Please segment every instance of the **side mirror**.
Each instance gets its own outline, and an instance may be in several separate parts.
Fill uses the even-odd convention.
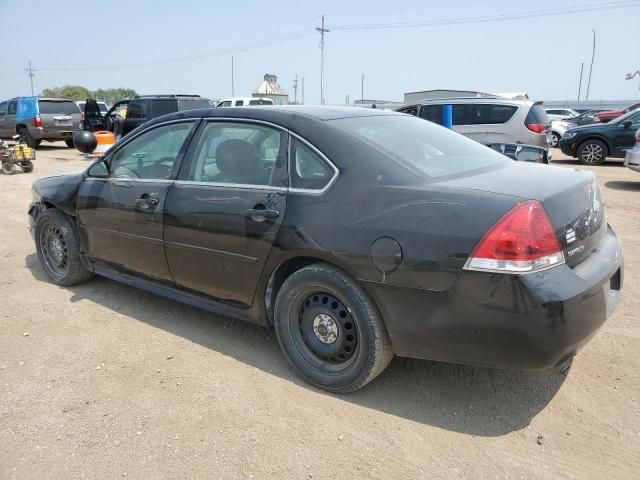
[[[109,178],[109,172],[107,162],[103,160],[99,160],[90,166],[87,171],[87,175],[92,178]]]
[[[631,128],[632,122],[631,120],[628,120],[624,122],[623,121],[622,126],[626,129]]]

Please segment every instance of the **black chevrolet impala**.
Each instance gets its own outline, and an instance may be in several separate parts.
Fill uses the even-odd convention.
[[[359,389],[382,372],[394,355],[509,368],[537,369],[568,366],[575,352],[593,336],[615,307],[622,284],[622,247],[607,221],[598,185],[592,173],[513,161],[467,138],[413,116],[368,109],[304,107],[262,107],[254,108],[193,110],[157,118],[133,131],[83,173],[41,179],[32,186],[34,199],[28,213],[41,265],[54,283],[67,286],[85,281],[97,274],[221,314],[272,327],[289,362],[308,382],[336,393]]]

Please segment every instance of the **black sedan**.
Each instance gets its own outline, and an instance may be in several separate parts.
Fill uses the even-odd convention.
[[[607,157],[624,158],[626,150],[632,148],[635,143],[635,132],[640,126],[640,110],[635,110],[607,123],[602,123],[587,125],[567,130],[562,136],[559,143],[559,147],[564,154],[577,158],[582,164],[602,164]]]
[[[309,383],[334,392],[348,392],[362,387],[382,372],[394,355],[512,368],[539,369],[568,365],[575,352],[592,337],[615,307],[622,282],[622,253],[619,239],[607,223],[597,182],[591,173],[513,161],[488,148],[440,126],[406,115],[370,109],[303,107],[264,107],[254,108],[193,110],[157,118],[130,133],[83,173],[41,179],[33,185],[34,200],[29,209],[30,223],[41,264],[53,283],[72,286],[97,274],[215,312],[274,328],[282,350],[291,364]]]

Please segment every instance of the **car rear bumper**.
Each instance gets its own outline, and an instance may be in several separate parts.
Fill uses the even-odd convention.
[[[608,226],[608,231],[595,252],[574,268],[562,265],[541,272],[524,275],[512,275],[463,271],[452,290],[437,292],[373,283],[367,285],[384,317],[396,355],[504,368],[543,369],[557,366],[572,356],[594,335],[616,306],[623,281],[623,261],[621,243],[613,230]]]
[[[66,129],[62,130],[58,130],[39,128],[30,128],[29,133],[31,137],[37,140],[64,140],[72,138],[75,132],[79,130],[79,126],[71,126]]]
[[[635,171],[640,172],[640,148],[636,147],[632,149],[627,151],[625,157],[624,161],[624,165]]]

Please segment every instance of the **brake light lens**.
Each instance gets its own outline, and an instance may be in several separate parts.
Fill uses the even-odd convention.
[[[42,127],[42,123],[41,118],[39,115],[35,117],[34,118],[33,122],[34,126],[35,127]]]
[[[551,222],[542,204],[536,200],[530,200],[517,205],[500,219],[485,235],[476,246],[464,268],[468,270],[493,271],[508,273],[524,273],[537,271],[561,264],[565,262],[561,247]]]
[[[636,146],[640,146],[640,129],[636,131],[635,140],[636,138]]]
[[[535,133],[542,134],[540,133],[545,133],[548,127],[544,124],[538,123],[530,123],[526,125],[529,130]]]

